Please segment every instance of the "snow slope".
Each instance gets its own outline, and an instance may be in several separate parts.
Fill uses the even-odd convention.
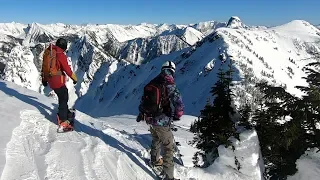
[[[95,119],[78,111],[76,115],[75,131],[61,134],[56,133],[55,115],[56,107],[55,101],[37,93],[4,81],[0,81],[0,96],[2,100],[0,107],[1,120],[5,122],[6,128],[0,132],[1,142],[0,147],[1,153],[0,158],[1,180],[39,179],[68,179],[72,180],[117,179],[127,180],[132,179],[154,179],[151,169],[145,163],[145,158],[149,158],[148,150],[151,142],[151,137],[146,124],[135,122],[135,116],[124,115]],[[221,146],[219,150],[221,155],[220,159],[207,169],[192,168],[191,158],[195,149],[186,143],[194,136],[185,129],[194,117],[185,115],[179,123],[178,131],[174,133],[176,141],[181,142],[180,150],[183,155],[184,167],[175,163],[175,175],[182,179],[206,179],[227,180],[261,179],[260,169],[258,161],[259,151],[257,136],[255,132],[247,132],[241,135],[241,141],[235,142],[236,150],[227,149]],[[235,169],[234,159],[237,155],[243,167],[239,171]]]
[[[204,34],[204,35],[208,35],[215,31],[218,28],[222,27],[226,27],[227,23],[223,22],[212,21],[208,21],[206,22],[202,22],[195,24],[191,24],[190,26],[198,30]]]
[[[294,21],[285,25],[264,30],[256,29],[256,30],[240,28],[235,29],[231,28],[220,28],[197,43],[193,46],[167,55],[162,55],[146,63],[139,66],[123,61],[114,61],[106,67],[102,67],[105,75],[97,74],[86,90],[87,94],[83,94],[75,104],[81,109],[82,104],[92,104],[91,108],[81,110],[95,117],[125,114],[137,114],[138,106],[142,92],[143,86],[159,73],[161,68],[162,63],[168,60],[172,60],[176,63],[177,69],[175,76],[176,83],[182,94],[186,112],[191,115],[198,116],[200,111],[204,106],[208,98],[211,97],[209,92],[216,80],[216,74],[219,68],[228,68],[228,63],[232,62],[235,69],[234,80],[236,85],[234,90],[235,96],[235,105],[240,106],[246,102],[250,102],[254,103],[259,96],[259,94],[254,87],[254,83],[264,80],[276,84],[281,84],[287,86],[288,91],[297,95],[301,95],[301,92],[294,88],[294,86],[304,84],[302,68],[311,60],[312,52],[320,52],[320,45],[312,42],[316,42],[320,40],[319,31],[305,21]]]
[[[300,157],[296,162],[298,171],[295,175],[291,176],[288,177],[288,180],[310,180],[314,180],[319,179],[320,169],[320,152],[318,148],[313,148],[315,149],[311,149],[305,152],[305,154]]]
[[[27,26],[23,24],[19,23],[11,22],[13,23],[0,23],[0,34],[10,35],[12,36],[16,36],[20,35],[24,33],[24,28],[28,27]]]
[[[232,16],[229,20],[227,24],[227,27],[230,28],[244,28],[247,26],[243,24],[239,17],[235,16]]]
[[[13,82],[19,85],[26,87],[35,91],[39,91],[40,87],[40,74],[36,67],[34,62],[33,59],[34,57],[30,49],[23,46],[17,45],[11,49],[8,57],[4,59],[6,64],[6,67],[4,71],[3,79],[9,81]]]
[[[33,24],[29,25],[28,26],[25,30],[25,37],[21,36],[19,37],[24,39],[23,41],[23,45],[26,46],[33,46],[38,43],[43,43],[52,41],[56,37],[59,35],[53,31],[51,32],[45,27],[37,23],[31,23]]]
[[[75,89],[71,89],[75,101],[79,104],[93,104],[92,108],[82,110],[96,117],[103,115],[115,115],[127,113],[136,114],[142,86],[159,73],[159,68],[164,61],[173,60],[177,65],[176,82],[183,95],[186,106],[187,113],[197,116],[210,96],[209,92],[216,79],[216,74],[220,66],[227,69],[227,64],[232,61],[236,69],[235,80],[238,84],[235,89],[238,99],[236,103],[240,105],[249,98],[254,99],[257,93],[253,87],[254,83],[264,79],[270,82],[286,85],[289,91],[294,93],[299,94],[293,87],[298,84],[305,83],[300,79],[304,74],[301,69],[309,61],[303,59],[310,59],[312,52],[319,52],[319,37],[320,31],[305,21],[294,21],[278,27],[268,28],[251,28],[247,26],[237,17],[232,17],[229,22],[229,26],[213,22],[207,22],[194,25],[170,25],[166,24],[156,25],[147,24],[133,25],[94,25],[90,24],[81,26],[73,25],[55,24],[43,25],[36,23],[31,24],[25,27],[22,34],[15,37],[2,34],[3,39],[0,43],[0,61],[8,64],[5,80],[11,81],[39,92],[43,92],[39,80],[39,75],[42,51],[57,34],[62,34],[70,41],[67,55],[70,59],[79,79],[78,84]],[[13,27],[8,25],[2,25],[6,31],[15,31]],[[208,29],[215,29],[214,32],[203,38]],[[120,42],[118,37],[123,37],[128,41]],[[100,109],[111,109],[107,112],[101,113]],[[245,77],[244,81],[239,80]],[[195,44],[191,46],[191,42]]]

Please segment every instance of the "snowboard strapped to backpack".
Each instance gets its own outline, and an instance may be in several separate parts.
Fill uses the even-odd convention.
[[[43,55],[42,72],[42,77],[44,81],[48,81],[51,77],[58,75],[62,75],[62,73],[59,67],[58,66],[56,55],[56,50],[52,48],[52,45],[50,45],[50,47],[46,49]]]
[[[144,92],[142,98],[141,104],[139,108],[141,110],[139,111],[143,113],[148,117],[154,117],[159,115],[163,113],[164,107],[166,104],[166,89],[164,85],[155,81],[151,81],[151,82],[147,84],[144,88]]]

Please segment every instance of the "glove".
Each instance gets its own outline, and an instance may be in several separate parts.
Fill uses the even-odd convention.
[[[48,84],[48,82],[46,81],[42,81],[42,85],[46,87]]]
[[[73,74],[72,72],[71,80],[72,78],[74,86],[76,83],[77,85],[77,77],[74,72]]]
[[[180,118],[175,116],[173,116],[172,119],[174,121],[180,121]]]
[[[144,115],[141,113],[140,112],[136,119],[137,122],[141,122],[139,121],[144,120]]]

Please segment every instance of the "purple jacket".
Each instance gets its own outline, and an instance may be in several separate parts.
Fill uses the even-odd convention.
[[[164,113],[154,118],[151,124],[157,126],[168,126],[169,122],[172,117],[180,118],[184,113],[184,104],[183,104],[181,95],[178,89],[175,84],[174,79],[170,72],[166,70],[163,70],[157,77],[152,80],[154,80],[159,81],[157,82],[162,83],[166,86],[170,109],[170,114],[167,113],[169,112],[164,112]]]

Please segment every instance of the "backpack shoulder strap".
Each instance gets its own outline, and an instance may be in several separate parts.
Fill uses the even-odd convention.
[[[53,59],[55,59],[55,65],[57,70],[55,75],[62,75],[62,71],[60,69],[59,64],[58,66],[57,52],[56,50],[51,47],[53,46],[50,46],[50,69],[52,68],[53,64]]]
[[[53,60],[52,62],[53,59],[52,46],[51,44],[50,49],[50,69],[52,68],[52,64]]]

